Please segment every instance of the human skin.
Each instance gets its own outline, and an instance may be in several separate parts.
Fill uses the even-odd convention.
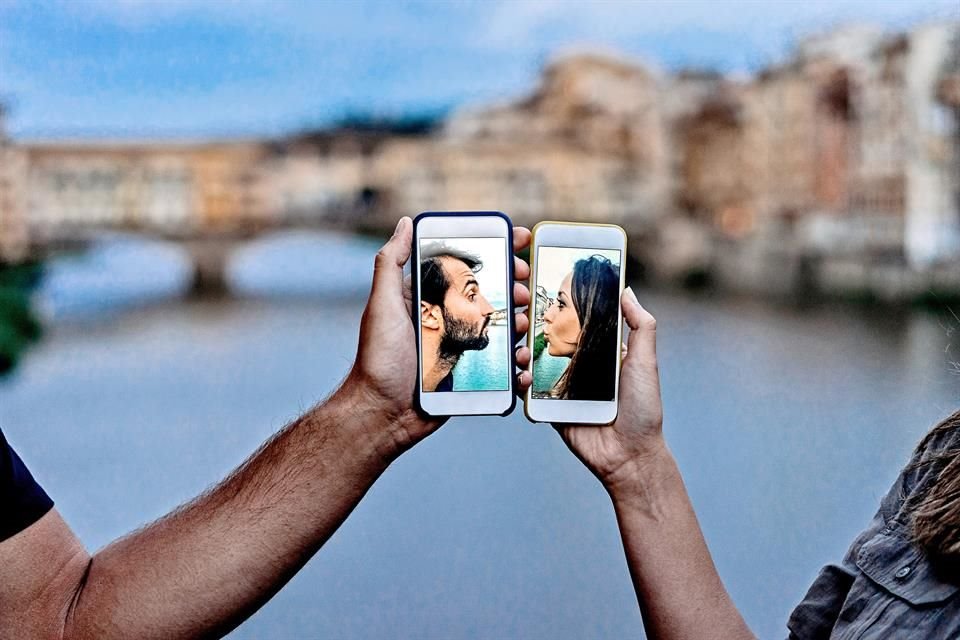
[[[572,271],[562,280],[557,297],[544,314],[544,328],[543,332],[548,348],[548,352],[551,356],[564,357],[572,357],[579,343],[581,328],[579,317],[573,303],[571,292]]]
[[[621,371],[618,416],[613,424],[605,426],[561,424],[554,425],[570,449],[602,483],[612,500],[647,637],[668,640],[714,638],[737,640],[754,637],[728,595],[714,565],[676,463],[663,438],[663,417],[656,352],[656,319],[640,305],[630,287],[621,295],[621,309],[631,330]],[[526,368],[530,359],[529,350],[518,352],[518,363]]]
[[[456,364],[456,359],[442,358],[440,352],[441,342],[447,330],[443,312],[469,326],[473,335],[487,334],[488,329],[487,320],[495,310],[481,293],[474,272],[462,261],[450,256],[442,256],[440,261],[449,285],[444,297],[443,309],[440,305],[421,302],[421,338],[423,361],[423,386],[426,391],[433,391]]]
[[[281,430],[222,482],[179,509],[90,555],[55,509],[22,532],[0,543],[0,638],[77,640],[217,638],[229,632],[271,598],[312,556],[336,530],[374,482],[396,458],[440,427],[444,420],[424,417],[412,407],[417,371],[410,288],[401,271],[411,252],[412,222],[403,217],[394,235],[376,256],[371,295],[362,316],[357,357],[344,382],[327,399]],[[529,303],[529,291],[518,282],[512,289],[516,306]],[[529,230],[514,229],[514,250],[529,245]],[[523,280],[530,274],[526,263],[515,260],[516,278]],[[528,329],[525,315],[515,318],[520,335]],[[521,391],[530,385],[529,372],[517,381]]]

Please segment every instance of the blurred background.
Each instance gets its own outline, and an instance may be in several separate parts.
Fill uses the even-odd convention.
[[[352,3],[189,0],[0,1],[0,425],[91,550],[197,495],[244,459],[263,439],[334,388],[351,364],[374,253],[400,216],[427,210],[503,210],[522,226],[553,219],[622,224],[630,236],[628,278],[658,320],[667,430],[722,576],[751,627],[762,637],[783,637],[787,617],[823,563],[837,560],[868,519],[920,435],[959,404],[960,374],[960,11],[955,2],[589,2],[541,1]],[[238,638],[568,638],[637,636],[641,625],[609,502],[601,489],[546,426],[528,424],[519,412],[508,419],[456,419],[394,465],[326,547],[286,589],[231,636]]]

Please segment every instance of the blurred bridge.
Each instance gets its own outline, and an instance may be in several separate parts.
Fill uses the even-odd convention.
[[[379,192],[362,179],[341,181],[337,163],[318,152],[295,155],[262,140],[211,141],[38,141],[13,145],[5,142],[0,132],[0,260],[41,259],[60,252],[80,250],[105,233],[141,236],[181,245],[194,261],[196,290],[222,289],[227,258],[234,247],[265,233],[295,229],[322,231],[380,231],[377,224],[386,208]]]
[[[284,231],[301,231],[375,234],[379,229],[364,222],[365,216],[320,215],[295,219],[251,222],[238,224],[199,227],[147,225],[87,224],[61,224],[40,233],[31,233],[27,243],[26,256],[32,259],[41,260],[60,254],[86,251],[97,239],[113,234],[162,241],[180,246],[193,264],[194,270],[192,290],[193,294],[214,294],[226,291],[226,271],[230,256],[238,247],[266,234]]]

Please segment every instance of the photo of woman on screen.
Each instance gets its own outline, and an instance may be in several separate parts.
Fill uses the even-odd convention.
[[[547,374],[537,376],[535,364],[534,397],[573,400],[610,401],[614,398],[618,350],[619,267],[606,257],[594,254],[578,259],[561,281],[555,298],[537,301],[546,307],[542,316],[542,345],[538,360],[542,358],[544,350],[551,358],[567,360],[563,371],[555,381]],[[543,364],[544,373],[549,368]]]

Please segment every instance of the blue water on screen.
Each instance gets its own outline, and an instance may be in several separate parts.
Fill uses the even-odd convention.
[[[484,349],[465,352],[454,369],[454,391],[509,390],[509,381],[508,336],[509,330],[506,325],[490,325],[488,331],[490,340],[488,346]]]

